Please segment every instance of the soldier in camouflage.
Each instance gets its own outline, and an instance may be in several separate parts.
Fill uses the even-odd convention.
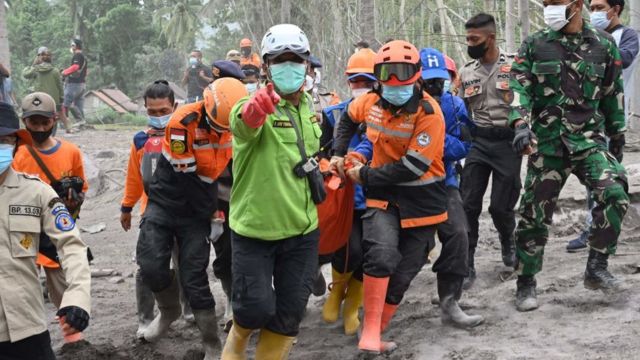
[[[513,146],[518,153],[529,154],[525,191],[520,200],[520,219],[516,232],[517,270],[518,274],[516,304],[519,311],[528,311],[537,308],[535,274],[542,270],[544,249],[548,236],[548,230],[559,194],[569,175],[573,174],[593,192],[596,205],[592,210],[593,222],[589,239],[590,250],[583,285],[589,289],[601,289],[607,292],[622,290],[622,282],[607,271],[607,260],[610,254],[614,254],[623,219],[629,203],[627,179],[624,168],[621,164],[625,128],[621,58],[612,38],[583,21],[581,11],[584,0],[544,0],[545,21],[549,27],[530,36],[523,43],[512,67],[510,85],[515,94],[509,121],[516,131]],[[608,148],[605,135],[611,139]]]

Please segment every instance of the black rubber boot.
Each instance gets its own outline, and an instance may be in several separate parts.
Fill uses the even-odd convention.
[[[442,323],[462,328],[472,328],[484,323],[484,318],[479,315],[467,315],[460,307],[458,303],[462,292],[463,276],[448,274],[443,274],[437,273],[437,282],[438,292],[440,300],[441,318]]]
[[[469,274],[468,276],[464,278],[462,286],[463,290],[469,290],[473,285],[476,279],[476,273],[474,261],[475,253],[475,248],[470,248],[468,254],[468,268]]]
[[[317,277],[314,283],[312,291],[312,294],[317,297],[322,296],[326,293],[327,287],[326,282],[320,267],[318,267],[318,270]]]
[[[142,339],[144,336],[144,332],[148,326],[154,319],[154,313],[155,299],[152,290],[144,284],[141,277],[140,270],[138,269],[135,276],[135,284],[136,298],[138,321],[138,328],[136,335],[138,339]]]
[[[608,254],[604,254],[590,248],[585,274],[584,281],[585,288],[593,290],[602,290],[605,292],[617,292],[622,290],[623,282],[612,275],[608,270]]]
[[[524,312],[533,310],[538,308],[538,305],[536,291],[536,279],[532,276],[518,276],[517,284],[516,301],[516,307],[518,311]]]
[[[516,264],[515,244],[513,236],[506,237],[500,236],[502,260],[505,266],[515,268]]]

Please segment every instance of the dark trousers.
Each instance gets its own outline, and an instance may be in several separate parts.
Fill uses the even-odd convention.
[[[155,293],[165,289],[171,284],[172,278],[170,268],[171,254],[175,243],[177,242],[178,250],[179,278],[186,298],[193,310],[214,309],[215,303],[209,285],[207,271],[209,260],[210,244],[208,238],[210,231],[210,220],[183,217],[168,213],[158,205],[154,203],[149,203],[143,216],[137,248],[137,260],[143,280]]]
[[[364,255],[363,270],[366,275],[379,278],[390,277],[386,298],[386,302],[390,304],[399,304],[411,282],[427,261],[426,254],[433,248],[436,226],[428,226],[402,229],[400,225],[400,216],[397,208],[391,206],[386,210],[369,208],[363,216],[363,247]]]
[[[363,278],[362,263],[363,258],[362,249],[362,237],[363,231],[361,218],[364,213],[363,209],[354,211],[352,230],[348,242],[348,244],[339,249],[333,254],[329,256],[327,261],[327,256],[320,256],[320,263],[321,265],[330,261],[333,269],[341,273],[353,273],[351,276],[362,282]]]
[[[231,283],[231,260],[232,256],[231,251],[231,231],[229,227],[228,217],[229,215],[229,203],[225,201],[218,199],[218,209],[224,212],[224,213],[227,218],[223,225],[224,231],[218,240],[213,244],[216,255],[212,265],[214,275],[224,283]]]
[[[447,187],[448,214],[448,220],[438,225],[437,230],[438,238],[442,244],[441,252],[433,267],[433,271],[440,274],[445,274],[458,275],[464,277],[468,276],[468,227],[462,201],[459,190],[454,187]]]
[[[472,147],[466,159],[461,178],[461,193],[469,227],[469,249],[475,249],[478,241],[479,217],[482,211],[483,199],[488,185],[489,177],[492,176],[492,189],[489,210],[495,227],[502,241],[509,241],[513,236],[515,228],[515,209],[521,187],[520,173],[522,157],[516,154],[512,149],[511,140],[507,139],[491,139],[483,137],[475,137]]]
[[[319,230],[315,230],[308,234],[275,241],[268,241],[244,237],[232,231],[232,304],[234,319],[241,327],[251,329],[265,328],[275,333],[287,336],[296,336],[317,274]]]
[[[56,358],[52,349],[50,335],[48,331],[46,331],[40,334],[28,337],[19,341],[13,343],[9,341],[5,342],[0,342],[0,360],[55,360]]]

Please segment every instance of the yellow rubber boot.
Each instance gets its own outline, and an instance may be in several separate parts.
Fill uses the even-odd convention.
[[[355,335],[360,325],[360,321],[358,317],[359,313],[358,314],[359,309],[362,305],[363,297],[363,283],[353,277],[349,279],[348,286],[343,306],[343,312],[344,330],[346,335]]]
[[[295,337],[284,336],[270,331],[266,329],[262,329],[257,344],[255,358],[257,360],[284,360],[288,359]]]
[[[328,323],[333,323],[337,321],[339,314],[342,302],[345,296],[345,292],[348,282],[351,277],[352,273],[341,273],[332,268],[332,284],[329,296],[327,298],[324,304],[322,313],[324,321]]]
[[[246,350],[252,331],[253,330],[243,328],[233,321],[233,324],[226,340],[222,353],[221,360],[246,360]]]

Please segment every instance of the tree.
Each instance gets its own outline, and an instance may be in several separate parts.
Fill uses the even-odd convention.
[[[506,50],[508,53],[512,53],[516,51],[516,30],[515,32],[516,24],[516,17],[515,10],[516,0],[506,0],[505,11],[505,32],[504,32],[506,40]]]
[[[629,106],[629,118],[627,121],[629,128],[635,132],[640,131],[640,102],[636,97],[630,99]],[[629,4],[630,22],[630,26],[640,34],[640,0],[631,0]],[[637,88],[640,83],[640,66],[636,66],[634,77],[634,82],[637,92]]]
[[[167,6],[157,11],[155,16],[156,22],[167,23],[162,28],[162,35],[166,38],[168,45],[178,50],[185,52],[194,47],[196,35],[201,25],[198,13],[202,9],[200,1],[196,0],[179,0],[173,5],[167,4]]]
[[[9,35],[7,30],[6,15],[6,9],[4,1],[0,5],[0,61],[6,68],[10,69],[11,65],[10,60],[11,55],[9,43]]]

